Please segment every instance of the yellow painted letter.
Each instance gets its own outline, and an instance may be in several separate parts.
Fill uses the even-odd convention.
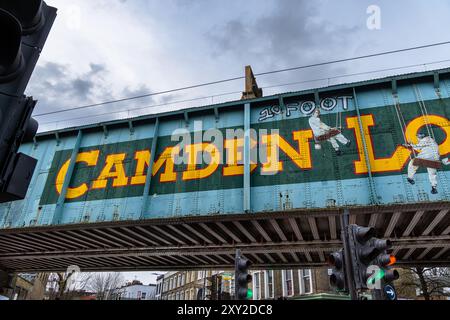
[[[94,166],[97,164],[99,155],[99,150],[94,150],[96,151],[92,151],[78,154],[76,159],[76,163],[84,163],[88,166]],[[71,159],[67,160],[58,173],[56,180],[56,189],[59,195],[61,193],[62,189],[66,175],[68,169],[70,164],[70,160]],[[85,183],[75,188],[68,188],[67,190],[66,199],[74,199],[82,196],[88,191],[88,187],[86,183]]]
[[[187,169],[183,174],[183,180],[189,180],[202,179],[207,177],[213,174],[217,169],[220,163],[220,159],[221,155],[218,149],[214,144],[206,143],[202,143],[198,144],[194,144],[186,146],[186,151],[189,155],[189,161]],[[202,169],[197,169],[197,165],[198,155],[203,155],[203,153],[208,153],[210,156],[210,162],[206,168]]]
[[[277,134],[267,135],[262,137],[262,143],[267,145],[267,162],[263,164],[262,171],[264,173],[271,173],[278,172],[283,170],[283,162],[279,160],[277,156],[280,149],[301,169],[311,169],[312,165],[311,152],[309,142],[313,137],[313,134],[311,130],[307,130],[303,131],[297,131],[293,132],[293,137],[294,141],[298,141],[299,148],[297,152],[287,141]]]
[[[125,153],[121,154],[116,154],[108,155],[106,159],[106,163],[104,168],[100,174],[96,181],[94,181],[92,185],[92,189],[101,189],[106,188],[107,184],[107,179],[114,178],[112,187],[122,187],[127,186],[128,182],[128,178],[126,175],[124,167],[124,161],[126,157]],[[115,171],[112,171],[113,167],[115,167]]]
[[[136,152],[135,157],[136,162],[137,160],[135,176],[131,178],[131,185],[140,185],[145,184],[146,180],[146,178],[145,169],[148,168],[150,161],[151,156],[150,155],[150,151],[148,150],[142,150],[144,151],[140,151]]]
[[[375,123],[373,115],[361,115],[361,120],[365,137],[366,144],[372,172],[375,173],[397,171],[401,171],[409,159],[411,152],[406,148],[402,146],[398,146],[392,156],[387,158],[375,158],[374,149],[372,138],[370,135],[370,127],[374,127]],[[364,146],[360,128],[358,122],[358,117],[350,117],[346,119],[348,128],[354,129],[356,135],[358,148],[359,152],[360,160],[354,162],[355,170],[355,174],[364,174],[368,173],[366,158],[364,152]]]

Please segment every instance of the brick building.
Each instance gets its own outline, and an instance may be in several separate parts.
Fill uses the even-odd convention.
[[[183,272],[170,272],[165,275],[164,278],[160,279],[160,284],[162,280],[162,290],[160,296],[160,300],[197,300],[197,295],[200,293],[202,296],[202,291],[204,287],[208,284],[207,278],[211,276],[215,272],[211,271],[185,271]]]
[[[249,287],[253,292],[253,300],[288,299],[313,299],[330,298],[332,299],[347,298],[336,294],[329,284],[329,277],[327,269],[297,269],[293,270],[270,270],[252,271],[253,280]],[[208,288],[211,284],[210,280],[213,275],[220,275],[220,289],[223,299],[229,298],[234,299],[234,275],[232,271],[186,271],[182,272],[170,272],[158,279],[157,287],[161,288],[159,294],[157,293],[159,299],[166,300],[196,300],[211,294]]]
[[[49,274],[44,273],[34,274],[21,274],[9,275],[3,272],[0,276],[0,295],[4,296],[12,300],[40,300],[44,299],[45,293],[45,286],[48,280]]]

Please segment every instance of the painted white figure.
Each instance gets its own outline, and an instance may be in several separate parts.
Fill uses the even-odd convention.
[[[309,124],[313,132],[316,139],[327,134],[334,129],[321,121],[320,116],[320,111],[321,110],[317,109],[309,119]],[[339,157],[342,154],[339,143],[346,146],[350,146],[351,141],[346,138],[342,133],[340,133],[326,140],[326,141],[330,142],[336,153]],[[316,143],[316,149],[320,149],[320,145]]]
[[[419,133],[417,136],[418,140],[418,144],[412,144],[410,145],[418,154],[416,158],[434,161],[440,161],[439,147],[435,140],[423,133]],[[433,168],[427,168],[428,173],[430,182],[432,187],[432,194],[438,194],[437,188],[438,184],[437,177],[437,169]],[[420,167],[413,164],[414,160],[411,160],[408,167],[408,180],[410,184],[415,184],[414,177]],[[441,163],[447,164],[448,159],[444,159]]]

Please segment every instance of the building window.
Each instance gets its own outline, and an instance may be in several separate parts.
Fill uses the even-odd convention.
[[[185,285],[186,275],[184,272],[181,276],[181,286],[184,286]]]
[[[271,271],[265,271],[265,298],[268,299],[273,299],[274,297],[274,274],[273,270],[269,270]]]
[[[146,292],[142,292],[141,295],[141,300],[145,300],[146,298]]]
[[[312,281],[311,270],[299,270],[299,276],[301,292],[303,294],[311,294],[312,292]]]
[[[204,279],[203,278],[204,271],[198,271],[197,277],[197,281],[198,280]]]
[[[172,290],[173,288],[173,278],[170,278],[169,283],[169,290]]]
[[[260,300],[261,298],[261,281],[260,272],[255,272],[253,275],[253,300]]]
[[[177,277],[177,287],[180,287],[181,285],[181,275],[180,273]]]
[[[176,300],[180,300],[180,294],[178,291],[176,294]]]
[[[291,270],[283,270],[282,274],[283,282],[283,296],[288,297],[290,297],[294,295],[293,280],[293,271]]]

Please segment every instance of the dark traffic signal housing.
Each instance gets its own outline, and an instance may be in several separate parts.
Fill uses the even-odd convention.
[[[236,254],[235,267],[235,292],[236,300],[247,300],[251,299],[251,291],[248,287],[252,281],[252,277],[249,272],[249,269],[252,264],[249,260],[242,256],[240,250],[237,250]]]
[[[395,270],[391,270],[390,266],[394,264],[396,260],[394,256],[387,253],[393,244],[388,240],[375,238],[375,229],[370,227],[363,227],[356,225],[349,225],[349,241],[355,286],[356,289],[369,289],[368,281],[380,281],[381,284],[399,279],[399,273]],[[378,274],[374,274],[373,267],[377,267],[379,269]]]
[[[348,288],[346,276],[344,251],[342,248],[341,250],[334,252],[329,255],[328,260],[329,265],[333,267],[332,272],[329,279],[330,281],[330,285],[335,288],[339,291],[343,292],[347,292]]]
[[[212,276],[207,278],[208,284],[206,287],[207,292],[206,297],[209,300],[218,300],[218,279],[217,275],[212,275]]]
[[[41,0],[0,0],[0,114],[0,203],[25,198],[36,164],[36,160],[17,151],[23,142],[32,142],[39,124],[31,116],[37,102],[30,98],[26,98],[24,94],[56,16],[56,9],[48,6]]]

